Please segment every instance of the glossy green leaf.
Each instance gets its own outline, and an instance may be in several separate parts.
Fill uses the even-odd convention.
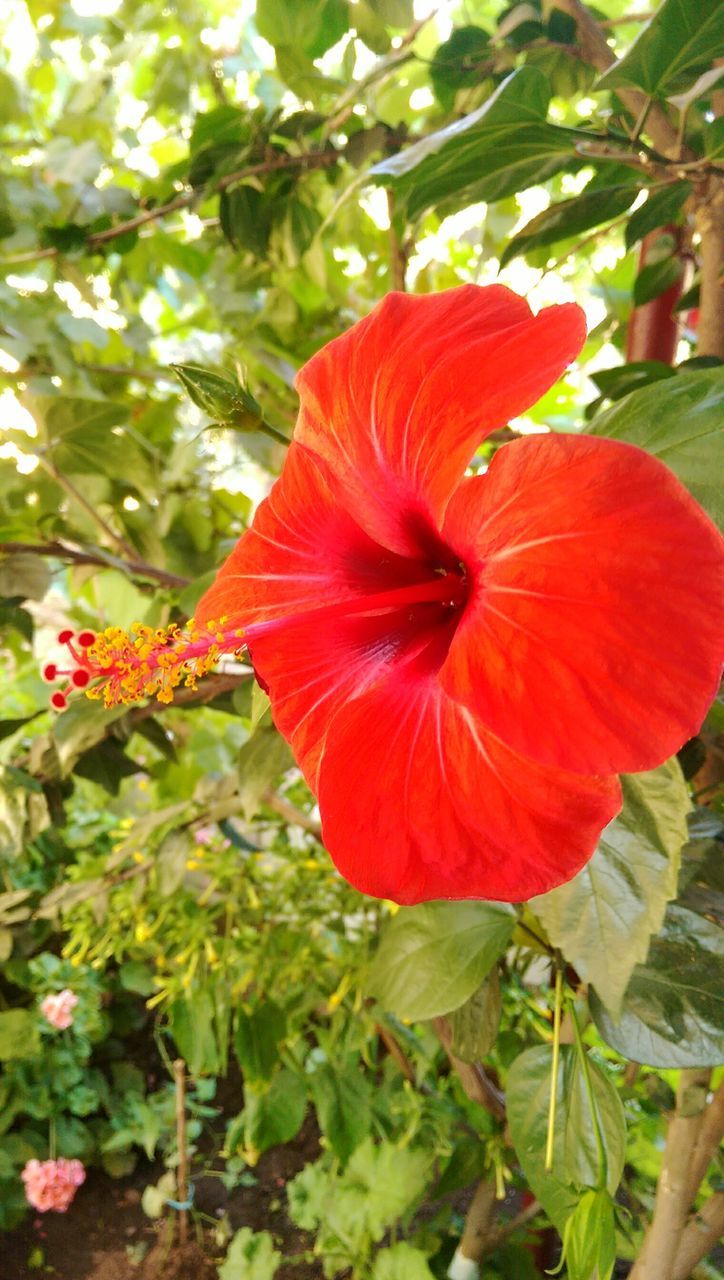
[[[386,1010],[404,1018],[426,1019],[445,1014],[459,1007],[475,992],[509,943],[516,917],[512,908],[506,904],[475,902],[451,902],[443,901],[401,909],[386,927],[370,973],[370,990]]]
[[[211,993],[203,988],[198,988],[175,1000],[169,1010],[169,1026],[180,1054],[187,1063],[192,1075],[219,1071],[219,1052],[214,1027],[214,1006]]]
[[[310,1084],[321,1130],[339,1159],[345,1162],[370,1130],[371,1118],[369,1087],[365,1078],[359,1071],[355,1056],[351,1056],[345,1060],[321,1063],[310,1076]]]
[[[451,1013],[450,1024],[452,1035],[452,1047],[457,1057],[467,1062],[473,1062],[481,1059],[489,1052],[496,1039],[501,1015],[501,1001],[500,986],[497,969],[493,968],[479,988],[462,1006]]]
[[[662,932],[652,942],[646,962],[634,969],[623,1003],[620,1017],[615,1021],[593,993],[591,999],[591,1011],[600,1034],[616,1050],[631,1060],[658,1067],[683,1067],[717,1065],[724,1057],[724,933],[720,927],[699,914],[672,903],[667,911]]]
[[[516,257],[530,250],[553,244],[607,222],[625,212],[633,203],[639,193],[638,188],[630,184],[585,191],[570,199],[552,204],[531,220],[507,245],[500,259],[502,266]]]
[[[642,447],[668,465],[718,524],[724,525],[724,495],[720,481],[724,459],[724,433],[720,430],[724,405],[724,368],[719,367],[678,374],[676,378],[635,391],[597,417],[591,429],[591,434],[623,440]]]
[[[612,65],[598,80],[596,88],[610,90],[628,86],[638,88],[649,94],[662,97],[686,88],[704,71],[710,67],[713,52],[724,45],[724,7],[719,0],[665,0],[621,59]]]
[[[676,221],[692,189],[690,182],[678,181],[667,185],[660,189],[651,191],[643,205],[632,213],[625,226],[625,244],[628,249],[646,235],[660,227],[664,227]]]
[[[49,589],[51,578],[46,559],[29,553],[21,553],[10,555],[0,555],[0,596],[18,600],[42,600]]]
[[[573,134],[545,121],[551,92],[545,75],[534,67],[522,67],[511,74],[479,109],[373,167],[370,173],[387,186],[391,184],[410,217],[415,217],[429,207],[444,203],[446,213],[478,200],[495,201],[547,180],[574,159]]]
[[[616,1015],[635,964],[646,959],[650,939],[662,925],[667,901],[675,896],[682,847],[688,838],[687,814],[691,806],[688,791],[676,759],[650,772],[622,777],[624,804],[621,814],[605,828],[594,856],[573,880],[530,902],[532,908],[542,922],[552,944],[559,948],[584,982],[592,983],[605,1006]]]
[[[598,1160],[594,1126],[579,1058],[573,1045],[562,1045],[557,1082],[557,1115],[552,1172],[546,1172],[544,1166],[551,1071],[552,1049],[544,1046],[527,1050],[515,1060],[509,1073],[506,1094],[507,1117],[515,1150],[530,1187],[560,1232],[579,1201],[580,1188],[596,1186],[598,1176]],[[617,1091],[589,1055],[588,1062],[594,1098],[606,1153],[608,1190],[613,1194],[617,1188],[622,1174],[625,1155],[626,1131],[622,1106]]]

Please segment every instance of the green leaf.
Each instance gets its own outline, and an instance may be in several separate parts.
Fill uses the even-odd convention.
[[[244,1119],[245,1139],[250,1155],[256,1156],[273,1146],[289,1142],[298,1132],[302,1125],[306,1108],[307,1092],[305,1082],[293,1072],[285,1068],[276,1075],[268,1089],[262,1093],[248,1087],[245,1097]]]
[[[513,72],[479,109],[373,167],[370,173],[385,185],[392,185],[411,218],[444,201],[447,213],[478,200],[495,201],[547,180],[575,159],[572,134],[545,121],[551,92],[546,78],[537,68],[524,66]]]
[[[47,564],[41,557],[27,553],[0,555],[0,596],[20,601],[28,599],[41,600],[48,591],[51,579]]]
[[[450,1014],[450,1023],[452,1035],[452,1048],[457,1057],[466,1062],[478,1061],[489,1052],[496,1039],[501,1015],[501,1003],[500,986],[497,969],[493,968],[478,990],[461,1006]]]
[[[646,265],[639,271],[634,281],[633,294],[634,306],[639,307],[654,299],[679,282],[684,274],[684,263],[677,253],[655,262]]]
[[[273,1000],[265,999],[248,1012],[243,1009],[237,1010],[234,1042],[237,1058],[245,1077],[249,1079],[268,1079],[279,1061],[279,1046],[286,1034],[286,1018],[282,1009]]]
[[[219,1280],[273,1280],[282,1261],[282,1255],[273,1247],[273,1238],[268,1231],[255,1232],[248,1227],[242,1227],[235,1234],[230,1242],[224,1262],[218,1268]]]
[[[356,1055],[350,1055],[338,1064],[323,1063],[310,1075],[310,1083],[321,1130],[339,1159],[345,1162],[369,1131],[371,1124],[371,1112],[368,1086],[358,1067]]]
[[[590,434],[623,440],[643,448],[669,466],[716,522],[724,527],[724,495],[720,481],[724,459],[724,436],[721,431],[722,409],[724,402],[724,367],[678,374],[676,378],[635,391],[596,418]]]
[[[607,1190],[587,1190],[581,1197],[573,1213],[566,1223],[563,1238],[563,1254],[568,1280],[590,1280],[595,1274],[596,1280],[610,1280],[616,1260],[616,1240],[614,1203]]]
[[[433,1274],[428,1266],[426,1256],[423,1252],[402,1240],[391,1247],[379,1251],[375,1258],[370,1280],[434,1280]]]
[[[686,88],[700,74],[711,66],[713,51],[721,47],[724,40],[724,7],[719,0],[665,0],[623,56],[602,74],[595,86],[598,90],[632,86],[659,98]]]
[[[219,212],[222,231],[233,247],[261,257],[265,254],[269,239],[272,209],[261,192],[249,184],[243,184],[222,192],[220,197]]]
[[[241,806],[247,821],[251,821],[259,810],[265,792],[293,763],[293,758],[287,744],[272,724],[261,723],[240,750],[238,759],[239,779],[239,795]]]
[[[34,1014],[25,1009],[12,1009],[0,1012],[0,1061],[29,1058],[39,1054],[41,1046],[39,1030]]]
[[[592,983],[604,1004],[616,1017],[634,966],[646,958],[651,936],[661,928],[667,902],[675,896],[681,851],[688,837],[687,814],[691,807],[688,790],[675,758],[654,771],[622,777],[624,804],[621,814],[605,828],[594,856],[573,880],[530,902],[531,907],[541,921],[552,944],[559,948],[584,982]]]
[[[599,1032],[607,1043],[630,1060],[657,1067],[671,1068],[716,1065],[722,1061],[722,1029],[724,1025],[724,935],[720,927],[699,914],[672,903],[667,910],[662,933],[652,941],[646,962],[634,969],[623,1003],[620,1017],[615,1021],[592,992],[591,1012]]]
[[[615,401],[632,391],[655,382],[676,376],[676,370],[669,365],[657,360],[632,362],[593,372],[590,376],[603,395],[607,398]]]
[[[516,917],[512,907],[499,903],[442,901],[401,909],[386,928],[371,968],[370,990],[387,1011],[411,1020],[426,1019],[445,1014],[461,1006],[474,993],[509,943]]]
[[[368,5],[386,25],[398,28],[407,28],[411,26],[414,19],[414,5],[413,0],[367,0]]]
[[[219,1070],[219,1054],[214,1028],[214,1003],[210,991],[198,988],[175,1000],[169,1010],[169,1025],[180,1055],[187,1063],[191,1074],[212,1073]]]
[[[275,47],[299,49],[310,59],[319,58],[346,33],[349,25],[349,15],[346,0],[256,0],[255,21],[258,32]]]
[[[618,216],[631,206],[639,193],[639,189],[631,183],[583,192],[568,200],[552,204],[535,217],[508,243],[500,259],[501,267],[519,255],[533,249],[553,244],[606,222]]]
[[[452,108],[457,90],[479,84],[483,78],[483,68],[491,61],[490,38],[487,32],[477,26],[470,25],[456,28],[448,39],[436,49],[430,68],[430,77],[437,99],[445,109]]]
[[[658,190],[651,191],[645,203],[632,214],[625,228],[625,243],[628,250],[650,232],[675,222],[684,204],[692,190],[691,183],[684,181],[669,184]]]
[[[544,1168],[552,1058],[552,1048],[542,1046],[527,1050],[514,1061],[509,1073],[506,1094],[507,1116],[514,1147],[529,1185],[560,1232],[579,1200],[579,1188],[596,1186],[598,1176],[598,1158],[594,1127],[580,1061],[574,1045],[561,1045],[557,1084],[557,1111],[552,1171],[546,1172]],[[625,1155],[626,1132],[623,1110],[618,1094],[606,1076],[589,1056],[588,1065],[594,1098],[606,1153],[608,1190],[614,1195],[621,1178]]]

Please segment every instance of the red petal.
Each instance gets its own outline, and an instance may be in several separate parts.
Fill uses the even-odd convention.
[[[430,569],[424,560],[401,557],[377,544],[355,524],[330,491],[314,457],[298,444],[291,445],[283,473],[195,611],[197,623],[203,624],[226,617],[242,626],[284,616],[291,622],[270,635],[255,638],[250,647],[256,672],[270,693],[275,722],[289,741],[312,788],[315,784],[317,764],[329,722],[346,700],[368,686],[402,652],[425,645],[449,614],[439,605],[410,606],[398,615],[304,620],[303,614],[320,606],[353,599],[429,579]]]
[[[332,493],[315,457],[299,444],[291,444],[281,476],[258,509],[251,528],[242,536],[195,610],[196,621],[203,623],[225,616],[246,625],[281,616],[419,581],[430,573],[420,561],[400,557],[374,542],[349,516],[342,501]]]
[[[553,435],[523,440],[499,450],[486,476],[464,481],[449,504],[443,534],[467,566],[476,585],[440,676],[444,686],[515,750],[541,762],[584,773],[643,771],[664,761],[698,730],[719,683],[724,628],[722,540],[712,523],[666,466],[636,447],[611,440]]]
[[[321,762],[319,795],[325,844],[341,873],[361,891],[407,904],[442,898],[479,898],[520,902],[570,879],[593,854],[601,829],[620,810],[620,788],[616,778],[582,777],[523,760],[483,728],[469,711],[447,697],[435,680],[401,678],[399,671],[351,703],[331,724]]]
[[[436,522],[480,441],[491,431],[531,406],[552,384],[579,351],[586,335],[583,314],[575,304],[549,307],[534,317],[525,301],[502,286],[467,285],[430,296],[388,295],[367,317],[317,353],[296,378],[302,404],[294,437],[320,456],[341,487],[346,507],[377,540],[403,553],[417,552],[417,512]]]

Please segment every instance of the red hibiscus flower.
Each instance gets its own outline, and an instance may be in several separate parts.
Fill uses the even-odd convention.
[[[555,434],[522,439],[499,450],[485,474],[465,478],[466,468],[480,440],[534,403],[578,353],[586,335],[582,313],[576,305],[552,306],[534,317],[525,301],[503,287],[465,286],[433,296],[388,295],[367,318],[319,352],[299,373],[300,414],[283,473],[198,608],[197,626],[225,617],[243,627],[255,670],[269,693],[275,723],[290,743],[320,806],[325,844],[339,869],[359,890],[405,903],[441,898],[524,900],[572,877],[592,854],[602,828],[621,808],[617,772],[647,769],[662,762],[699,728],[720,677],[720,629],[721,541],[716,529],[669,470],[637,447],[606,440]]]
[[[318,353],[299,373],[300,415],[282,474],[200,604],[192,633],[81,635],[69,642],[74,662],[69,689],[102,675],[108,704],[148,693],[170,700],[175,684],[192,682],[224,653],[248,647],[256,672],[270,696],[273,715],[319,800],[325,844],[343,875],[362,891],[406,903],[443,898],[527,899],[570,879],[592,855],[602,828],[621,808],[617,772],[649,769],[666,759],[697,731],[714,694],[720,672],[722,548],[716,528],[667,468],[637,447],[603,439],[553,434],[522,439],[499,449],[485,474],[464,476],[480,440],[537,401],[580,350],[586,334],[582,312],[574,305],[551,307],[534,316],[525,301],[505,288],[465,286],[430,297],[390,294],[368,317]]]

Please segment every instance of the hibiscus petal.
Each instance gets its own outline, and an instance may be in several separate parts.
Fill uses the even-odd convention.
[[[711,522],[668,468],[637,447],[611,440],[551,435],[519,441],[498,451],[486,476],[464,481],[448,506],[443,535],[469,568],[474,588],[440,676],[444,687],[514,749],[543,763],[585,773],[631,772],[657,766],[698,731],[718,684],[724,632],[722,539]]]
[[[476,448],[486,435],[532,405],[554,382],[579,351],[586,335],[583,312],[574,304],[550,307],[533,316],[526,301],[502,286],[465,285],[431,296],[388,295],[367,317],[317,353],[297,375],[301,404],[295,437],[322,458],[350,513],[374,538],[404,554],[419,554],[419,520],[439,522],[444,507]]]
[[[252,527],[245,532],[198,605],[194,616],[202,624],[225,616],[246,625],[414,582],[430,573],[419,560],[403,558],[374,542],[352,519],[321,473],[319,462],[303,446],[292,443],[281,475],[255,515]]]
[[[592,855],[602,828],[621,808],[618,779],[585,777],[535,764],[515,754],[477,722],[472,713],[449,698],[434,678],[409,678],[398,670],[350,704],[331,723],[319,771],[319,795],[324,842],[340,872],[361,891],[407,904],[441,898],[523,901],[570,879]]]

